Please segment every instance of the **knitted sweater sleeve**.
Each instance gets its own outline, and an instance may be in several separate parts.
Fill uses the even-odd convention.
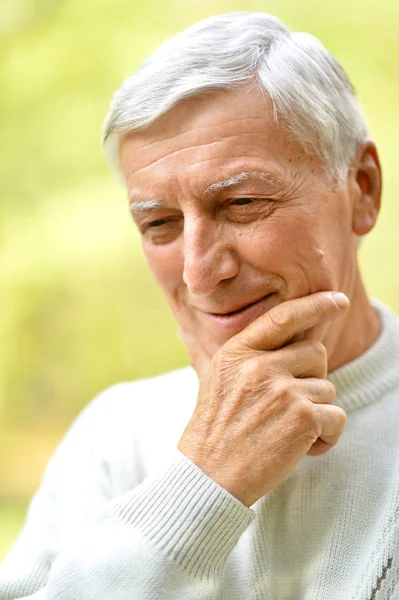
[[[51,460],[42,485],[32,501],[25,525],[16,543],[0,567],[0,600],[13,600],[25,598],[32,600],[173,600],[210,600],[219,598],[220,586],[224,565],[233,548],[254,517],[254,512],[246,507],[210,478],[178,450],[161,469],[121,495],[111,496],[104,479],[104,468],[89,440],[88,427],[95,430],[95,419],[88,410],[71,429]]]

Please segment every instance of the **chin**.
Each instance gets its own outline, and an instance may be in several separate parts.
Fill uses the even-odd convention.
[[[209,356],[212,358],[216,353],[232,336],[228,337],[223,337],[223,339],[219,338],[208,338],[201,341],[201,336],[199,339],[202,346]]]

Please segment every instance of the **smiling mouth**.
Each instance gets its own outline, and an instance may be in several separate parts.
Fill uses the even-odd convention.
[[[229,312],[223,313],[208,313],[210,314],[217,317],[228,317],[241,313],[255,305],[265,300],[274,294],[272,293],[271,293],[251,303],[245,305],[235,310]]]

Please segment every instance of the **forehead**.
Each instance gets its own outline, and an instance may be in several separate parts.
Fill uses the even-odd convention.
[[[293,140],[280,122],[276,121],[272,101],[256,88],[215,92],[186,100],[178,105],[144,129],[122,135],[119,143],[120,163],[128,187],[147,185],[149,181],[166,185],[174,178],[183,180],[186,176],[203,190],[215,181],[229,177],[239,172],[262,171],[278,179],[290,178],[298,172],[321,171],[321,164],[313,157],[306,155],[299,143]]]

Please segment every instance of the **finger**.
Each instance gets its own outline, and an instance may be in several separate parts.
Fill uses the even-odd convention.
[[[199,378],[202,379],[205,375],[209,369],[211,359],[201,347],[196,338],[191,334],[187,332],[182,329],[178,330],[178,336],[186,347],[189,354],[192,365],[196,372]]]
[[[346,414],[340,407],[327,405],[328,404],[314,404],[314,411],[319,422],[320,428],[320,433],[319,437],[321,441],[331,446],[335,445],[338,441],[344,429],[346,422]]]
[[[249,325],[242,331],[231,339],[231,344],[243,346],[257,350],[270,350],[282,347],[290,341],[294,335],[302,332],[326,320],[335,318],[343,313],[349,306],[349,300],[344,294],[336,292],[317,292],[317,293],[284,302],[272,308]]]
[[[335,444],[328,444],[323,441],[319,438],[318,438],[314,444],[311,447],[306,454],[310,456],[318,456],[325,453],[331,449]]]
[[[304,394],[313,404],[326,404],[330,405],[334,402],[336,395],[336,389],[332,382],[323,379],[313,378],[300,379],[301,393]]]
[[[276,369],[285,371],[297,378],[308,378],[312,377],[325,379],[327,375],[327,352],[325,347],[321,342],[313,340],[308,340],[290,344],[280,349],[267,354],[268,365],[275,365]]]

